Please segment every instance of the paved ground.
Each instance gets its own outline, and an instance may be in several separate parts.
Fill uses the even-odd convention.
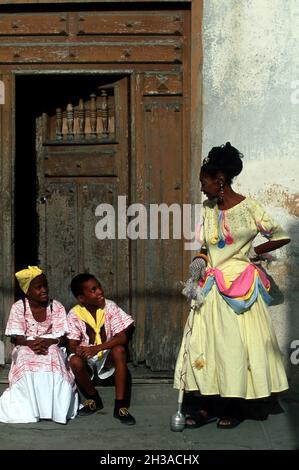
[[[66,425],[60,425],[50,421],[44,421],[34,424],[27,424],[9,425],[0,423],[0,450],[83,450],[104,451],[141,450],[182,450],[189,451],[216,450],[258,450],[299,449],[299,402],[288,394],[280,402],[283,409],[281,413],[272,415],[265,421],[246,420],[237,427],[229,430],[218,429],[215,422],[196,429],[186,429],[182,432],[170,432],[170,417],[176,410],[177,393],[169,383],[147,384],[133,383],[131,412],[136,418],[137,422],[136,426],[125,427],[112,417],[114,394],[114,387],[99,387],[104,403],[104,409],[96,414],[88,417],[81,417],[71,421]],[[1,383],[0,388],[1,394],[7,385]]]

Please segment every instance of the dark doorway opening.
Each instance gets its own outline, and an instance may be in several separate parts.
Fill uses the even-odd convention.
[[[36,96],[35,92],[36,82],[28,77],[17,77],[16,82],[16,151],[15,174],[15,220],[14,231],[15,253],[15,270],[23,269],[27,265],[37,264],[37,217],[35,204],[36,198],[36,187],[37,181],[36,176],[35,153],[35,136]]]

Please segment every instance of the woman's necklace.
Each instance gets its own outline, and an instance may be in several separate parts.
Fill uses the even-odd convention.
[[[218,209],[218,218],[216,226],[216,228],[214,236],[210,239],[211,244],[217,244],[218,248],[223,248],[227,245],[229,245],[233,243],[234,242],[233,238],[231,234],[230,228],[227,222],[227,217],[226,210],[224,210]]]

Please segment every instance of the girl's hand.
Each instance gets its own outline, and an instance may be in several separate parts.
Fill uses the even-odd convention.
[[[36,338],[33,340],[29,340],[27,341],[27,345],[34,353],[42,355],[47,355],[48,351],[48,346],[45,341],[47,341],[43,338]]]

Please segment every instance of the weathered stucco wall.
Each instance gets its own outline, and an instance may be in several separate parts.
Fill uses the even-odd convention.
[[[284,354],[292,389],[299,391],[299,364],[291,364],[291,342],[298,339],[298,344],[293,343],[298,353],[293,349],[292,362],[299,362],[299,221],[299,194],[298,190],[299,172],[299,60],[299,0],[204,0],[203,35],[204,64],[203,69],[203,156],[211,147],[229,141],[244,154],[244,170],[233,186],[239,192],[259,199],[273,216],[278,219],[291,236],[292,243],[276,253],[278,259],[265,267],[273,279],[275,298],[271,311],[280,346]]]

